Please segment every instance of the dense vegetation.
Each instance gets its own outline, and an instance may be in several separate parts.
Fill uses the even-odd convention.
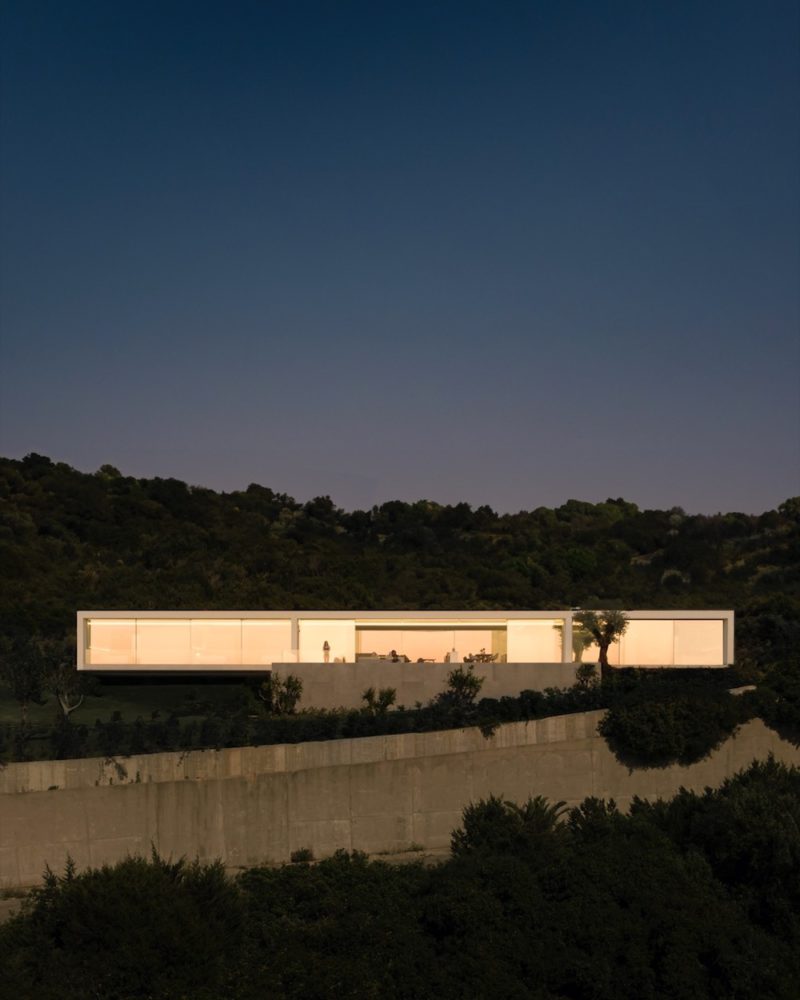
[[[595,505],[571,499],[561,507],[501,515],[486,507],[390,502],[368,511],[342,512],[325,496],[303,504],[255,483],[242,492],[218,493],[171,479],[134,479],[106,466],[87,475],[42,456],[31,455],[20,461],[0,459],[0,625],[5,635],[19,630],[58,637],[73,633],[76,608],[262,609],[454,609],[592,607],[735,608],[740,658],[771,664],[800,648],[800,497],[758,516],[736,513],[692,517],[679,510],[642,510],[620,498]]]
[[[608,709],[600,730],[618,757],[633,767],[698,761],[756,715],[794,742],[800,735],[800,498],[762,515],[687,516],[682,510],[643,511],[620,499],[500,516],[487,507],[392,502],[368,511],[342,512],[323,496],[303,505],[261,486],[225,495],[172,480],[136,480],[106,466],[91,476],[33,454],[20,462],[0,459],[0,622],[6,689],[0,693],[0,759],[132,754],[158,750],[303,741],[478,725],[488,734],[500,723],[597,708]],[[252,870],[230,880],[221,866],[138,858],[95,871],[49,874],[21,916],[0,929],[1,994],[21,997],[192,1000],[342,997],[503,997],[538,1000],[676,997],[795,998],[800,990],[800,773],[768,761],[699,796],[684,791],[668,803],[636,803],[625,817],[612,804],[589,800],[571,812],[537,798],[519,806],[494,798],[468,807],[446,863],[398,867],[343,853],[322,862]],[[426,706],[392,708],[378,691],[358,710],[293,712],[244,682],[163,687],[143,680],[150,702],[127,691],[123,718],[120,684],[108,679],[80,689],[62,668],[77,608],[288,608],[544,609],[562,607],[731,607],[738,613],[736,671],[617,671],[601,685],[587,680],[568,691],[524,692],[517,698],[481,699],[475,686],[453,687]],[[56,665],[56,680],[36,681],[38,656]],[[735,697],[729,687],[753,681],[757,689]]]
[[[0,460],[0,619],[5,685],[0,697],[21,702],[23,722],[0,721],[0,760],[118,754],[432,730],[475,723],[489,732],[497,723],[592,708],[609,708],[601,731],[620,758],[635,766],[697,761],[755,714],[794,740],[800,729],[800,498],[762,515],[686,516],[681,510],[643,511],[620,499],[594,505],[572,500],[560,507],[500,516],[488,508],[392,502],[368,511],[343,512],[323,496],[303,505],[261,486],[224,495],[173,480],[125,478],[108,465],[90,476],[35,454],[21,461]],[[494,608],[589,606],[732,607],[737,611],[737,671],[648,677],[626,672],[611,685],[460,705],[446,702],[397,711],[312,712],[278,716],[267,713],[246,684],[226,684],[207,700],[190,687],[180,705],[162,706],[157,685],[150,684],[152,707],[131,717],[112,709],[114,681],[96,682],[80,712],[42,716],[34,707],[47,701],[47,685],[35,681],[37,651],[46,648],[64,660],[65,640],[73,634],[75,608]],[[725,688],[743,680],[759,683],[757,695],[734,700]],[[58,697],[74,705],[85,692],[65,690],[62,669]]]
[[[305,710],[266,704],[255,682],[211,686],[212,697],[202,697],[202,688],[189,687],[165,718],[158,712],[126,722],[119,711],[90,725],[61,716],[54,722],[0,724],[0,762],[100,756],[124,756],[155,752],[290,743],[433,731],[477,725],[488,738],[501,723],[533,720],[561,714],[608,709],[597,728],[618,758],[629,767],[662,767],[677,763],[688,765],[701,760],[727,740],[744,723],[758,716],[785,738],[800,745],[800,686],[797,669],[771,668],[756,689],[733,695],[730,687],[738,682],[736,670],[617,670],[602,684],[595,680],[576,684],[572,688],[521,692],[518,697],[480,698],[480,679],[461,666],[452,672],[449,687],[426,705],[392,707],[393,691],[367,691],[361,709]],[[125,780],[136,780],[121,763]]]
[[[610,803],[589,799],[571,812],[537,798],[519,806],[493,798],[466,808],[463,828],[454,834],[452,857],[439,865],[393,865],[343,853],[320,863],[253,869],[229,880],[221,866],[138,858],[86,873],[49,874],[23,913],[0,929],[4,995],[52,1000],[99,997],[109,1000],[220,1000],[356,998],[517,998],[523,1000],[616,1000],[620,997],[794,1000],[800,993],[800,772],[768,760],[700,795],[683,791],[669,802],[636,801],[627,816]]]
[[[0,724],[0,760],[58,759],[75,757],[125,755],[164,751],[291,743],[415,732],[426,732],[477,725],[488,733],[500,722],[524,720],[602,707],[599,688],[577,690],[525,691],[518,697],[456,703],[446,698],[436,698],[426,705],[379,710],[365,705],[362,709],[320,710],[310,709],[295,713],[272,713],[255,696],[251,684],[229,684],[223,696],[216,685],[213,698],[202,697],[202,688],[188,688],[186,699],[165,717],[125,719],[117,712],[107,721],[97,719],[92,725],[60,719],[26,726],[18,723]]]

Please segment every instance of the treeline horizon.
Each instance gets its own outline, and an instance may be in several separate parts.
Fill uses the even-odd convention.
[[[344,511],[324,495],[304,503],[255,483],[240,491],[219,492],[170,478],[143,479],[123,475],[109,464],[89,474],[33,453],[20,460],[0,458],[0,611],[5,635],[28,632],[59,637],[74,633],[76,609],[421,610],[555,609],[560,607],[675,608],[732,608],[742,617],[736,631],[747,647],[750,626],[761,647],[800,636],[800,496],[761,514],[730,513],[688,515],[682,509],[642,510],[622,497],[595,504],[571,499],[561,506],[501,515],[487,506],[390,501],[367,510]]]
[[[578,497],[567,497],[561,505],[549,507],[545,504],[508,510],[495,509],[489,502],[483,504],[464,501],[449,503],[421,496],[413,500],[390,499],[365,505],[347,506],[336,502],[331,494],[318,494],[306,500],[298,499],[288,492],[274,489],[254,481],[243,488],[228,489],[211,487],[170,476],[142,476],[128,475],[113,463],[103,463],[96,470],[86,471],[70,464],[36,452],[29,452],[20,460],[0,455],[0,461],[27,467],[46,464],[84,476],[133,480],[140,483],[157,482],[181,483],[190,491],[210,492],[222,497],[263,490],[269,492],[276,498],[300,509],[319,500],[329,501],[335,510],[346,516],[357,513],[379,510],[387,504],[404,504],[412,507],[418,504],[439,508],[466,507],[475,512],[486,511],[499,518],[550,510],[557,511],[569,505],[582,505],[595,506],[609,504],[619,505],[638,511],[656,510],[679,514],[685,517],[715,517],[735,514],[747,517],[757,517],[778,509],[785,503],[800,499],[800,495],[783,498],[772,507],[757,511],[722,510],[712,511],[689,511],[682,505],[660,508],[647,507],[623,497],[607,498],[603,501],[594,501]]]

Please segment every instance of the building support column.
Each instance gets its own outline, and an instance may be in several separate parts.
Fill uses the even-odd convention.
[[[562,636],[562,663],[571,663],[573,656],[572,644],[573,630],[573,625],[572,612],[565,615]]]
[[[723,659],[724,665],[732,665],[734,662],[734,633],[733,622],[731,616],[726,616],[723,620]]]

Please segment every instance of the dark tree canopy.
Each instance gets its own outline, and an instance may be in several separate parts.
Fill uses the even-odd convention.
[[[112,867],[86,872],[49,873],[28,912],[0,927],[4,996],[65,1000],[90,997],[213,1000],[285,1000],[334,997],[419,1000],[493,996],[526,1000],[596,1000],[686,998],[795,1000],[800,992],[800,773],[771,761],[754,765],[713,792],[682,792],[668,802],[635,802],[629,816],[619,812],[613,803],[590,798],[571,811],[537,797],[515,805],[495,796],[465,809],[463,828],[453,835],[453,855],[436,865],[394,865],[345,852],[311,865],[308,851],[297,851],[297,864],[250,869],[231,881],[220,865],[129,858]]]
[[[575,606],[590,608],[734,608],[739,614],[739,652],[747,652],[751,625],[754,639],[768,638],[775,656],[797,634],[800,621],[800,522],[797,497],[759,516],[738,513],[690,516],[679,510],[642,510],[620,498],[596,504],[569,499],[563,506],[501,515],[487,507],[392,501],[367,511],[342,511],[324,496],[302,505],[286,495],[252,483],[245,491],[219,493],[172,479],[124,477],[110,464],[89,475],[42,456],[31,455],[20,461],[0,459],[0,605],[6,634],[18,630],[61,638],[73,632],[76,608],[266,609],[544,609]]]

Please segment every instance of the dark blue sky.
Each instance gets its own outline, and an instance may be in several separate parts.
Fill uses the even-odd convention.
[[[487,503],[502,511],[619,495],[645,506],[761,511],[800,491],[800,28],[794,2],[360,3],[5,0],[2,18],[2,360],[0,452],[16,458],[34,450],[90,471],[109,461],[127,474],[172,476],[216,488],[243,488],[253,480],[304,499],[325,492],[347,508],[396,498]]]

